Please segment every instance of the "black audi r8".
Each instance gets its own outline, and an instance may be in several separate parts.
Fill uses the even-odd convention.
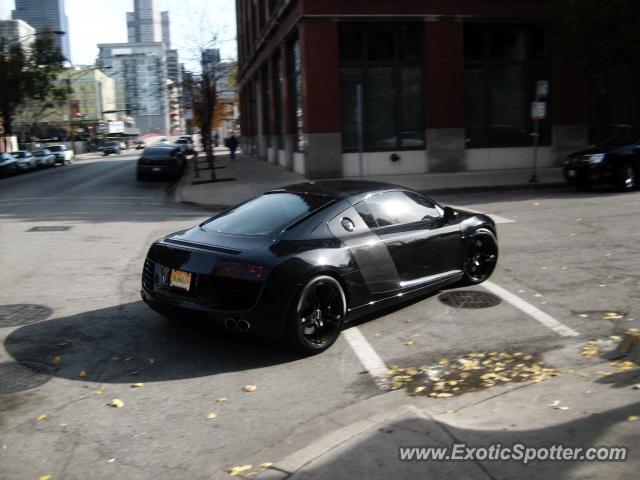
[[[344,323],[361,315],[451,284],[475,284],[487,280],[497,263],[498,249],[495,224],[490,217],[443,206],[412,190],[384,183],[352,180],[328,180],[301,183],[274,190],[223,212],[190,229],[169,235],[152,244],[144,264],[141,296],[150,307],[170,318],[182,319],[201,318],[235,330],[246,331],[269,337],[285,337],[294,348],[307,353],[319,352],[327,348],[337,339]]]

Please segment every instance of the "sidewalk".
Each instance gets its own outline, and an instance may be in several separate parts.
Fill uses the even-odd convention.
[[[563,371],[560,376],[537,383],[521,383],[464,394],[456,397],[437,399],[407,395],[406,391],[398,390],[373,397],[335,412],[329,412],[312,426],[301,426],[284,441],[261,452],[260,458],[246,459],[250,467],[237,476],[262,480],[343,480],[362,479],[375,480],[428,478],[501,479],[553,478],[558,479],[609,478],[637,480],[640,469],[640,422],[632,419],[640,414],[640,392],[628,382],[636,371],[606,375],[601,370],[613,370],[607,363],[595,358],[580,369]],[[517,461],[475,460],[460,461],[426,460],[400,461],[399,447],[450,447],[463,442],[468,447],[489,447],[494,444],[509,448],[517,444],[535,448],[557,445],[576,447],[623,446],[629,449],[627,460],[622,462],[533,461],[527,465]],[[576,344],[559,355],[579,355]],[[300,448],[292,453],[276,456],[288,448]],[[227,473],[220,472],[215,478],[229,478]],[[257,466],[263,462],[273,463],[266,468]],[[549,356],[558,357],[558,352],[549,352]]]
[[[191,162],[176,191],[175,201],[212,209],[219,209],[236,204],[269,190],[293,183],[308,181],[303,175],[249,156],[240,154],[235,161],[231,162],[226,148],[216,148],[215,173],[218,181],[209,183],[197,183],[211,179],[211,170],[200,170],[200,177],[195,177]],[[427,193],[453,193],[473,191],[488,191],[524,188],[529,189],[560,187],[564,185],[562,168],[543,168],[538,171],[539,182],[534,184],[528,182],[532,172],[528,169],[495,170],[451,173],[434,173],[381,176],[366,176],[361,179],[392,183]],[[200,168],[207,168],[202,152],[199,159]]]

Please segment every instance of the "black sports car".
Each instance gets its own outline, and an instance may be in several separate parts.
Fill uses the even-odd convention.
[[[219,214],[193,228],[166,236],[152,244],[146,259],[142,276],[142,298],[153,309],[171,318],[203,318],[234,330],[246,331],[269,337],[286,337],[293,347],[308,353],[323,351],[336,340],[345,321],[399,301],[455,283],[474,284],[487,280],[495,268],[498,252],[495,223],[487,216],[444,207],[412,190],[384,183],[349,180],[329,180],[296,184],[271,191]]]

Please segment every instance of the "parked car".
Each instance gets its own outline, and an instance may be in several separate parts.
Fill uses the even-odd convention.
[[[183,146],[185,153],[190,155],[194,153],[194,146],[191,140],[187,138],[181,137],[174,142],[177,145]]]
[[[15,157],[17,161],[18,171],[24,172],[34,170],[37,168],[37,162],[33,155],[28,151],[17,151],[10,153]]]
[[[121,145],[119,141],[108,141],[104,143],[104,144],[100,149],[104,156],[106,156],[110,154],[120,154],[121,152]]]
[[[51,151],[47,149],[39,149],[34,153],[34,157],[36,161],[38,168],[44,168],[51,167],[55,166],[55,157]]]
[[[567,183],[579,189],[589,189],[592,185],[603,184],[613,185],[622,190],[629,191],[637,187],[640,174],[640,132],[632,129],[625,129],[615,134],[600,144],[589,149],[577,152],[568,156],[564,163],[564,176]]]
[[[69,149],[64,145],[51,145],[47,147],[54,155],[56,164],[60,163],[63,165],[72,163],[74,156],[73,151]]]
[[[18,163],[16,158],[9,153],[5,152],[1,154],[0,161],[0,176],[5,177],[14,174],[18,172]]]
[[[135,142],[134,140],[134,148],[137,150],[143,149],[147,147],[147,145],[144,141],[140,140],[136,140]]]
[[[137,161],[137,180],[142,180],[151,176],[162,177],[179,178],[182,174],[186,165],[186,157],[181,146],[170,144],[164,144],[160,145],[154,145],[146,148]]]
[[[323,351],[336,341],[344,324],[358,317],[447,286],[480,284],[491,276],[499,257],[495,223],[489,216],[440,205],[415,191],[384,183],[350,180],[327,180],[302,183],[277,189],[229,209],[190,229],[165,236],[151,245],[143,267],[141,296],[148,306],[170,318],[199,319],[231,329],[276,338],[285,337],[295,349],[309,354]]]

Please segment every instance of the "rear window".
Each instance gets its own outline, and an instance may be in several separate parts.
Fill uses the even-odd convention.
[[[152,149],[146,149],[143,154],[141,158],[146,158],[167,159],[171,158],[174,151],[172,148],[154,148]]]
[[[207,232],[234,235],[263,236],[271,234],[291,224],[330,202],[332,198],[325,196],[308,194],[282,193],[266,194],[239,206],[230,211],[212,219],[200,226]]]

